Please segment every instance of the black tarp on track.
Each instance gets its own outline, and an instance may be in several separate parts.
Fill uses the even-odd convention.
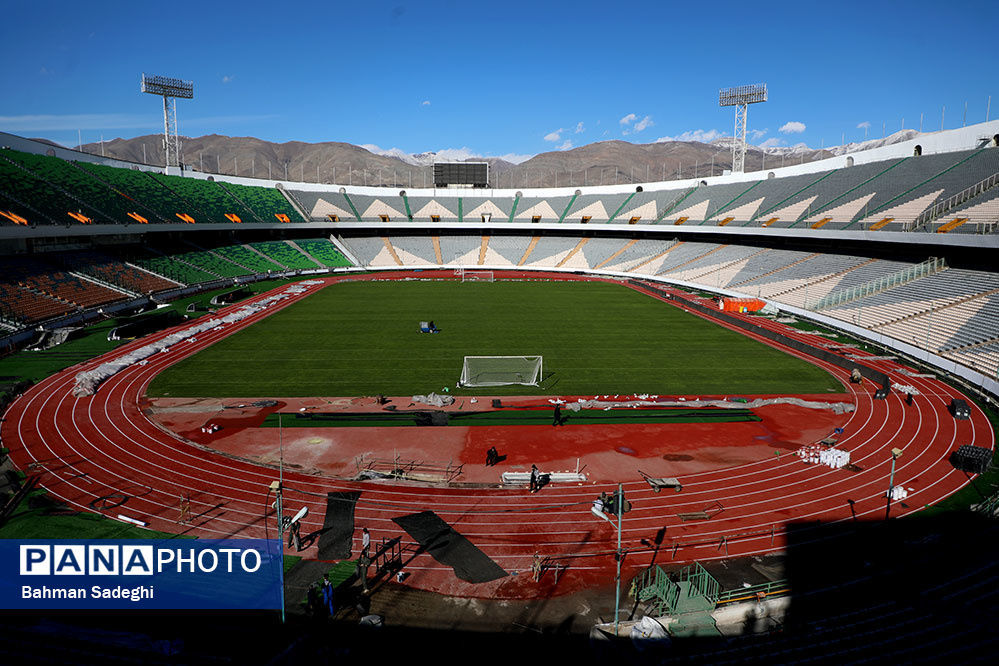
[[[319,537],[317,559],[324,560],[334,560],[347,559],[351,557],[352,539],[355,527],[354,520],[355,506],[361,492],[349,491],[351,492],[329,492],[327,496],[327,506],[323,526]]]
[[[392,519],[422,546],[435,560],[452,568],[459,579],[472,583],[484,583],[507,576],[507,572],[457,531],[431,511],[423,512],[394,518]]]

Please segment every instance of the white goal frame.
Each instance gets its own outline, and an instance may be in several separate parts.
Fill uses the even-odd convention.
[[[543,356],[537,355],[529,356],[464,356],[461,374],[458,384],[461,387],[476,388],[515,385],[538,386],[543,378]],[[473,366],[480,362],[484,365],[490,365],[490,362],[499,362],[495,365],[501,365],[506,360],[510,361],[511,370],[494,369],[477,372],[470,365],[470,360]]]
[[[461,282],[495,282],[494,271],[478,270],[474,270],[462,269],[461,274]]]

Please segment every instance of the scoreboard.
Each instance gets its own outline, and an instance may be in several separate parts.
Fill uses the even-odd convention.
[[[447,187],[468,188],[483,188],[488,187],[488,174],[489,164],[485,162],[447,162],[433,164],[433,179],[435,187],[443,188]]]

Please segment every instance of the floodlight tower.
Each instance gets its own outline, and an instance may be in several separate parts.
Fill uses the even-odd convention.
[[[728,106],[736,106],[732,169],[733,173],[744,173],[744,167],[746,148],[746,136],[748,109],[749,104],[767,101],[767,87],[765,83],[723,89],[719,91],[719,105],[723,107]]]
[[[143,72],[141,83],[141,92],[163,96],[164,122],[164,136],[165,166],[168,171],[171,166],[179,166],[179,140],[176,117],[176,101],[174,100],[172,108],[168,98],[180,98],[189,99],[193,98],[193,82],[162,76],[148,76]]]

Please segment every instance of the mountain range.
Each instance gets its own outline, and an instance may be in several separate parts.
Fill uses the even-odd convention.
[[[448,161],[487,161],[490,165],[490,184],[495,187],[548,187],[651,182],[718,175],[731,168],[733,138],[724,136],[709,143],[672,141],[638,144],[617,140],[597,142],[567,150],[543,152],[517,164],[494,157],[470,157],[454,160],[455,151],[427,152],[412,155],[397,149],[383,150],[340,142],[305,143],[299,142],[274,143],[251,137],[232,137],[214,134],[198,137],[181,137],[181,153],[184,164],[197,171],[279,180],[400,187],[422,187],[432,182],[431,164],[442,157]],[[885,138],[819,150],[812,149],[803,144],[787,147],[747,147],[745,171],[755,171],[830,157],[911,139],[919,132],[905,130]],[[78,149],[88,153],[146,164],[163,164],[162,134],[86,144]]]

